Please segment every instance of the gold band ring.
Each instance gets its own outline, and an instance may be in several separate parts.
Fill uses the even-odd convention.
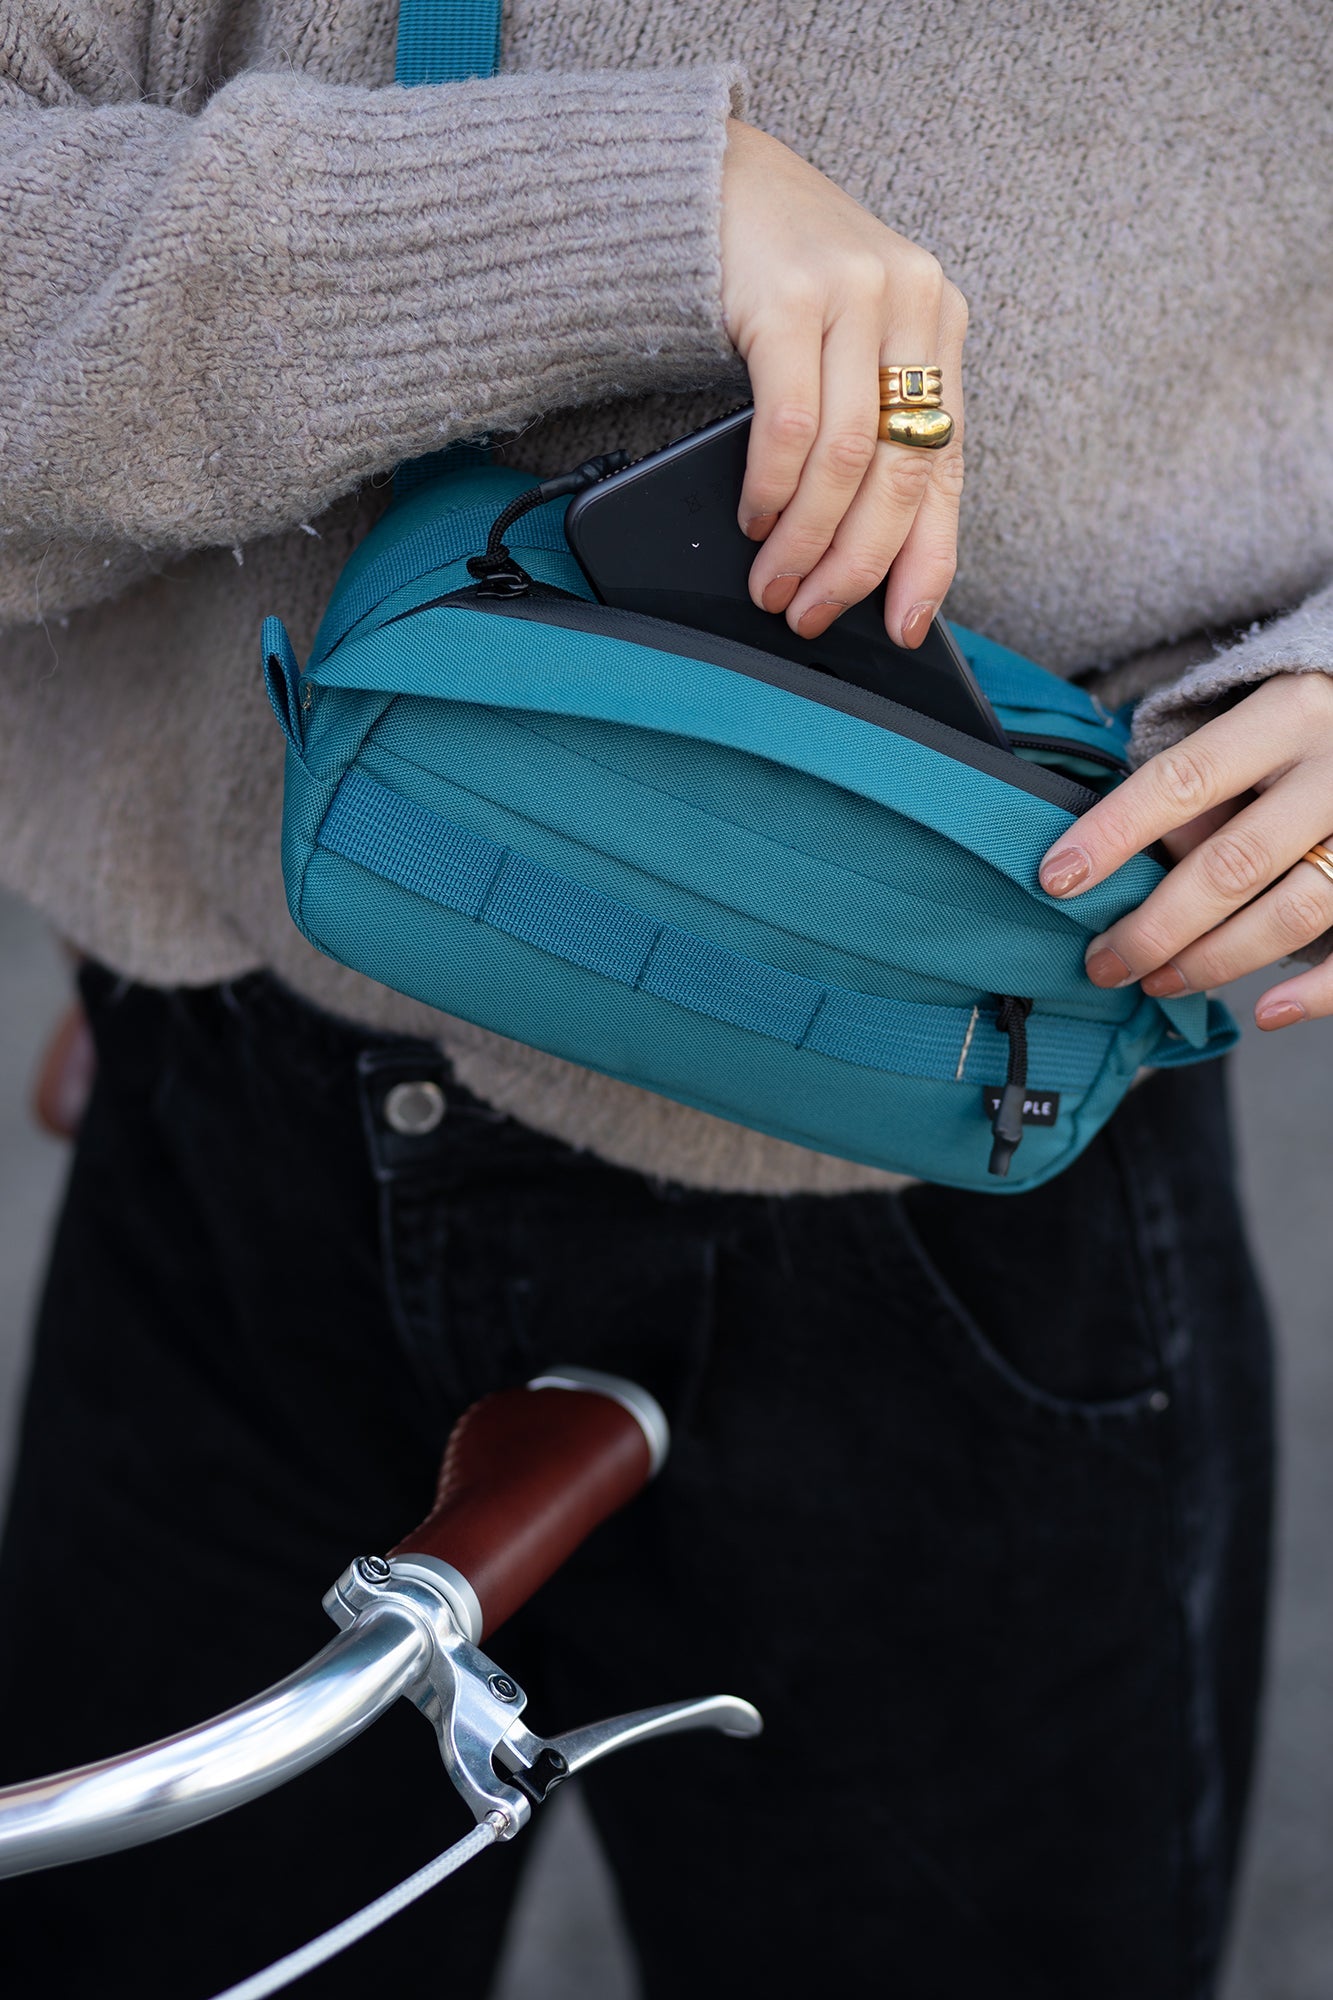
[[[1302,860],[1313,865],[1333,881],[1333,850],[1323,844],[1317,844],[1303,856]]]
[[[894,364],[879,368],[880,407],[885,410],[904,408],[939,408],[942,401],[942,370],[939,366],[923,364]]]
[[[936,407],[917,407],[913,408],[881,409],[878,427],[879,442],[925,449],[941,449],[949,443],[954,431],[954,420],[943,409]]]

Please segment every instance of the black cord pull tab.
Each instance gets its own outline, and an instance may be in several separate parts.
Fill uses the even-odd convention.
[[[581,491],[633,462],[629,453],[618,451],[588,459],[568,473],[557,475],[520,494],[501,511],[490,528],[485,552],[467,559],[467,572],[479,581],[479,596],[510,597],[526,593],[532,586],[532,579],[510,553],[503,538],[518,519],[537,507]]]
[[[1001,996],[995,1024],[1009,1039],[1009,1057],[1006,1082],[992,1120],[993,1141],[988,1172],[1006,1178],[1013,1157],[1023,1137],[1023,1116],[1026,1093],[1028,1053],[1026,1023],[1033,1006],[1033,1000],[1014,996]]]
[[[532,579],[502,544],[497,550],[469,558],[466,565],[469,573],[478,580],[480,587],[478,594],[487,597],[507,597],[525,594],[531,587]]]

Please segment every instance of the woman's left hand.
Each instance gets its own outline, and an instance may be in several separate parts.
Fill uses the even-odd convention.
[[[1319,672],[1271,677],[1224,714],[1149,761],[1073,825],[1042,861],[1041,886],[1056,897],[1072,896],[1099,883],[1140,850],[1160,840],[1177,863],[1141,906],[1089,943],[1085,962],[1092,983],[1107,989],[1140,981],[1145,994],[1166,999],[1223,984],[1301,949],[1333,927],[1333,880],[1301,858],[1317,843],[1333,843],[1333,680]],[[1256,1023],[1268,1030],[1333,1013],[1332,958],[1265,991],[1255,1007]]]

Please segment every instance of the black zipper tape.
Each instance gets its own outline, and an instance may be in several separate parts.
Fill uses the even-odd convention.
[[[1025,749],[1051,754],[1077,756],[1120,775],[1128,774],[1129,766],[1125,756],[1098,746],[1091,746],[1078,740],[1046,734],[1025,734],[1007,731],[1011,745],[1016,749]]]

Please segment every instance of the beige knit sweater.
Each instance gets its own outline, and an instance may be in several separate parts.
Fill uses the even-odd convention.
[[[346,553],[380,508],[392,464],[480,428],[512,433],[511,461],[547,472],[609,447],[649,448],[735,401],[744,379],[721,324],[717,209],[726,115],[744,78],[746,115],[796,148],[896,228],[932,247],[970,298],[970,471],[954,615],[1066,673],[1116,663],[1202,632],[1195,667],[1144,705],[1139,738],[1155,748],[1247,681],[1281,669],[1333,670],[1333,9],[1319,0],[730,0],[509,0],[499,79],[404,92],[392,86],[395,0],[0,0],[0,869],[74,941],[130,975],[155,982],[212,982],[265,964],[313,999],[361,1020],[439,1037],[469,1087],[545,1130],[667,1177],[728,1188],[832,1190],[877,1179],[516,1047],[376,988],[313,954],[287,919],[277,862],[281,743],[259,684],[256,638],[263,613],[282,612],[303,651]],[[1216,655],[1207,639],[1278,615],[1265,629]]]

